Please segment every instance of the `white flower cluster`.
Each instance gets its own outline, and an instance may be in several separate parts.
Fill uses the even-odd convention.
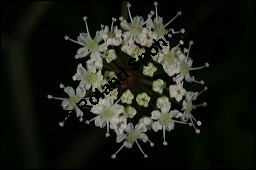
[[[197,81],[194,77],[190,75],[190,71],[208,67],[208,63],[200,67],[192,67],[193,60],[189,56],[190,49],[194,41],[190,41],[188,48],[180,49],[184,42],[180,39],[174,44],[180,34],[184,34],[185,30],[176,31],[172,28],[167,28],[182,12],[178,12],[176,16],[165,24],[163,18],[158,15],[157,7],[158,3],[154,1],[155,11],[150,11],[146,19],[141,16],[132,17],[130,9],[132,4],[127,3],[129,17],[129,21],[119,16],[120,23],[114,27],[114,23],[119,22],[116,18],[112,18],[112,22],[111,26],[101,25],[101,30],[97,31],[93,39],[91,35],[87,23],[87,16],[83,17],[86,28],[86,33],[80,33],[76,40],[71,39],[67,36],[63,37],[66,39],[81,45],[75,56],[76,59],[85,58],[83,64],[79,63],[77,67],[77,71],[72,78],[79,82],[76,91],[70,86],[64,87],[63,83],[59,85],[68,94],[69,98],[61,98],[48,95],[49,99],[54,98],[62,101],[61,105],[63,109],[69,111],[68,117],[58,124],[62,127],[70,114],[74,110],[80,121],[90,125],[92,121],[96,126],[102,128],[106,127],[106,137],[111,135],[110,128],[116,136],[116,142],[123,142],[122,147],[110,157],[115,158],[117,154],[123,147],[132,148],[134,142],[137,144],[144,157],[147,157],[139,144],[138,139],[144,142],[149,142],[151,146],[155,145],[149,139],[145,132],[151,130],[156,131],[163,131],[163,145],[167,145],[166,136],[166,132],[174,129],[175,123],[187,125],[194,127],[196,133],[200,133],[200,130],[196,127],[201,126],[201,122],[196,120],[192,113],[193,110],[200,106],[206,106],[206,102],[195,105],[194,102],[201,93],[208,89],[205,86],[201,92],[194,92],[185,89],[187,83],[198,83],[203,85],[204,81]],[[92,119],[83,121],[87,119],[93,115]],[[148,110],[143,112],[142,107]]]

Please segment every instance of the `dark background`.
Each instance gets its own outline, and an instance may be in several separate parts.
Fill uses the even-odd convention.
[[[159,1],[158,9],[159,15],[164,17],[165,23],[175,15],[180,9],[184,13],[173,22],[172,27],[178,29],[183,27],[187,30],[184,39],[187,43],[191,38],[195,42],[190,54],[194,61],[194,66],[200,66],[206,62],[210,62],[210,67],[193,73],[197,77],[204,80],[209,89],[197,101],[207,101],[208,107],[194,110],[194,115],[202,121],[201,134],[197,136],[191,128],[177,125],[171,133],[167,133],[168,147],[162,146],[162,133],[149,133],[149,137],[155,144],[154,148],[150,148],[148,144],[141,144],[145,152],[150,156],[145,160],[136,145],[131,149],[124,148],[113,161],[110,157],[122,144],[115,144],[115,137],[105,138],[105,129],[98,128],[93,125],[88,126],[78,121],[72,114],[63,129],[58,126],[58,122],[63,120],[68,113],[62,110],[60,101],[47,99],[47,94],[63,97],[67,95],[58,87],[60,82],[66,85],[72,85],[72,77],[76,71],[77,64],[83,61],[75,60],[74,56],[79,45],[63,40],[66,34],[75,39],[80,32],[85,32],[85,26],[82,17],[87,15],[90,32],[94,36],[95,31],[100,29],[100,24],[110,25],[112,17],[119,17],[121,13],[122,2],[114,1],[74,2],[27,2],[1,1],[1,163],[1,168],[86,168],[136,169],[209,168],[255,168],[255,30],[255,1],[237,1],[233,2],[221,1],[187,1],[175,2]],[[153,1],[134,1],[131,8],[132,16],[140,15],[145,18],[150,10],[154,10]]]

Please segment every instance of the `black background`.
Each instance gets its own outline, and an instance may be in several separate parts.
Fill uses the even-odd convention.
[[[149,157],[145,160],[136,145],[131,149],[124,148],[114,160],[109,157],[122,145],[115,143],[115,135],[105,138],[105,129],[98,128],[93,125],[89,126],[79,122],[72,114],[64,127],[60,128],[57,123],[63,120],[67,114],[60,106],[60,101],[47,99],[47,93],[56,96],[65,97],[63,90],[58,87],[60,83],[67,85],[72,85],[72,77],[76,71],[77,63],[82,62],[73,58],[79,45],[63,40],[66,34],[75,39],[80,32],[85,32],[85,26],[82,18],[87,14],[90,32],[94,36],[95,31],[100,29],[100,24],[110,25],[112,16],[118,18],[121,14],[122,2],[114,1],[70,2],[50,2],[46,1],[28,2],[1,1],[1,164],[1,168],[82,168],[141,169],[203,168],[255,168],[255,35],[255,1],[237,1],[233,2],[223,1],[184,1],[174,2],[160,1],[158,7],[159,15],[164,17],[164,23],[168,22],[179,10],[183,11],[182,15],[173,22],[172,27],[179,29],[184,27],[186,31],[184,38],[186,43],[192,38],[195,42],[190,54],[194,61],[194,65],[202,65],[206,62],[211,63],[209,68],[194,72],[194,76],[204,80],[209,89],[197,101],[207,101],[208,107],[196,109],[195,116],[202,121],[201,134],[195,134],[193,129],[177,125],[171,133],[167,133],[168,146],[162,146],[162,133],[149,133],[149,137],[156,145],[152,148],[147,144],[140,144]],[[153,1],[132,1],[131,11],[133,16],[140,15],[145,18],[150,10],[154,10]]]

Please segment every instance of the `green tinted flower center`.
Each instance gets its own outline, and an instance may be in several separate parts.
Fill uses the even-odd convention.
[[[170,117],[168,113],[163,113],[159,118],[160,123],[163,125],[167,125],[170,121]]]
[[[185,63],[182,63],[181,66],[180,70],[180,74],[184,76],[187,75],[190,69],[189,65]]]
[[[111,117],[112,119],[112,117],[114,114],[114,109],[111,107],[105,107],[102,112],[101,116],[105,119],[109,120]]]
[[[160,36],[164,35],[166,32],[166,30],[163,24],[155,24],[155,32]]]
[[[174,61],[175,57],[174,53],[170,52],[168,54],[164,55],[164,56],[163,60],[166,61],[170,64],[172,64]]]
[[[133,35],[139,35],[142,29],[142,26],[140,24],[136,23],[132,23],[130,27],[130,30]]]
[[[109,38],[115,38],[115,34],[113,32],[109,32],[108,34]]]
[[[84,76],[84,80],[85,80],[91,83],[95,83],[97,79],[97,75],[90,72],[85,72]]]
[[[96,41],[91,39],[92,40],[88,40],[87,44],[86,42],[86,47],[90,52],[94,52],[98,51],[99,47],[99,46]]]
[[[77,103],[82,99],[80,98],[82,97],[75,95],[71,97],[70,98],[70,102],[73,107],[77,106],[76,105],[76,103]]]
[[[186,112],[191,112],[193,108],[193,105],[191,101],[188,101],[187,104]]]
[[[135,142],[133,141],[137,140],[138,136],[138,132],[135,130],[130,132],[129,132],[127,137],[126,140],[128,142]]]

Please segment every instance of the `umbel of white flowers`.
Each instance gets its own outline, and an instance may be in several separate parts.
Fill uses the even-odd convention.
[[[190,71],[198,70],[209,66],[208,62],[199,67],[192,67],[193,61],[189,54],[194,41],[189,41],[188,48],[181,48],[185,43],[181,40],[179,36],[185,33],[184,27],[177,31],[172,28],[167,28],[182,12],[177,12],[176,16],[164,24],[163,18],[158,15],[157,2],[154,1],[155,11],[150,11],[146,20],[139,16],[132,17],[130,9],[132,4],[127,3],[127,6],[130,22],[119,16],[120,25],[113,25],[118,20],[112,17],[112,22],[110,27],[101,24],[101,30],[97,31],[93,39],[90,33],[87,22],[87,16],[83,17],[86,28],[86,33],[80,33],[76,40],[70,39],[66,34],[65,39],[81,45],[77,51],[75,57],[77,59],[84,59],[83,63],[78,64],[76,72],[72,78],[74,81],[78,82],[76,89],[70,86],[65,87],[61,82],[60,86],[69,97],[65,98],[48,95],[49,99],[56,99],[62,101],[61,105],[68,113],[64,120],[58,123],[62,128],[69,117],[74,112],[78,118],[80,122],[84,122],[89,125],[93,121],[96,127],[106,128],[105,136],[116,135],[116,143],[122,143],[120,148],[111,156],[114,159],[123,148],[132,148],[135,143],[146,159],[148,156],[143,150],[138,141],[149,142],[153,148],[154,144],[148,137],[147,131],[153,130],[155,132],[161,131],[163,138],[163,145],[168,145],[166,138],[167,132],[174,130],[175,123],[189,126],[194,128],[196,133],[200,133],[199,127],[202,123],[194,117],[193,112],[197,107],[206,106],[206,101],[199,104],[195,104],[197,99],[202,93],[208,89],[206,86],[199,92],[186,89],[186,84],[191,83],[196,83],[200,85],[204,85],[204,80],[197,81]]]

